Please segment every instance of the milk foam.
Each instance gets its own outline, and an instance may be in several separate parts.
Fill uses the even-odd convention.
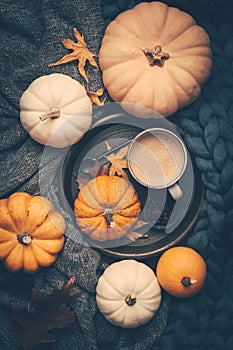
[[[152,187],[165,187],[176,181],[183,169],[185,161],[185,157],[183,147],[179,140],[171,134],[160,130],[153,133],[146,133],[141,135],[131,147],[129,159],[131,171],[139,182]]]

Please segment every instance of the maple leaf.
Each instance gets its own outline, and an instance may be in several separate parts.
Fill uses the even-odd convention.
[[[75,322],[75,316],[74,312],[70,310],[70,306],[80,296],[80,292],[72,295],[74,281],[74,277],[68,280],[68,282],[64,283],[60,290],[55,289],[51,295],[47,297],[34,289],[32,290],[31,304],[33,311],[28,311],[25,307],[21,307],[17,305],[13,305],[13,319],[17,324],[15,328],[14,333],[18,341],[23,347],[26,350],[32,349],[43,343],[48,343],[55,342],[56,340],[55,336],[48,331],[57,328],[64,328]]]
[[[128,149],[128,145],[125,145],[127,146],[122,147],[116,154],[112,153],[105,157],[111,164],[109,168],[109,176],[117,175],[122,177],[126,179],[128,179],[128,177],[124,170],[128,168],[128,164],[126,159],[123,158],[126,156]],[[111,149],[111,147],[106,141],[107,150]]]
[[[101,88],[95,92],[90,92],[86,87],[86,92],[92,103],[93,104],[95,104],[99,106],[104,106],[105,100],[106,102],[106,97],[103,98],[101,102],[100,98],[103,94],[104,92],[104,88]]]
[[[72,40],[68,38],[64,39],[61,39],[61,42],[65,48],[74,51],[69,54],[63,56],[61,59],[54,63],[49,64],[50,67],[59,65],[67,63],[73,61],[77,60],[78,62],[78,68],[79,72],[84,79],[88,82],[88,78],[85,69],[86,62],[88,61],[90,64],[98,69],[98,66],[94,58],[97,55],[89,51],[85,42],[84,37],[84,36],[79,33],[76,27],[73,30],[75,38],[77,39],[77,43]]]

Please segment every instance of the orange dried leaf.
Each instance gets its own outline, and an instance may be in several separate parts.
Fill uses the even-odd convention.
[[[128,146],[123,146],[116,154],[112,153],[105,157],[111,164],[110,168],[109,169],[109,176],[116,175],[120,176],[126,179],[128,179],[128,177],[124,170],[128,168],[128,165],[127,160],[123,159],[126,155],[128,150]],[[107,148],[108,150],[111,149],[109,144],[107,142]]]
[[[111,164],[110,168],[109,169],[109,176],[112,176],[117,175],[122,177],[126,179],[128,179],[128,177],[124,170],[124,169],[128,168],[128,165],[126,160],[124,159],[117,158],[115,159],[110,160]]]
[[[126,234],[127,238],[133,242],[137,241],[135,240],[142,237],[143,235],[143,234],[135,232],[130,232]]]
[[[101,102],[100,98],[103,94],[104,92],[104,88],[101,88],[95,92],[91,92],[86,89],[87,94],[89,97],[93,105],[94,104],[95,104],[99,106],[104,106],[105,100],[106,102],[106,97],[103,98]]]
[[[74,40],[68,39],[61,39],[61,42],[65,48],[74,51],[69,54],[63,56],[61,59],[54,63],[49,64],[50,67],[59,65],[67,63],[73,61],[77,60],[78,62],[78,69],[81,76],[88,82],[88,78],[85,69],[86,62],[88,61],[90,64],[98,69],[98,66],[94,58],[97,55],[89,51],[85,42],[84,37],[84,36],[79,33],[76,27],[73,30],[75,38],[77,39],[77,42],[72,41]]]
[[[136,231],[138,230],[144,226],[148,224],[148,223],[142,220],[136,220],[136,221],[132,228],[132,231],[127,234],[127,238],[132,241],[135,242],[136,239],[146,237],[145,234],[146,233],[140,233]]]

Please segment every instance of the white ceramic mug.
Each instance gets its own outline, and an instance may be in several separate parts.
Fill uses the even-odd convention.
[[[143,131],[136,136],[129,146],[127,157],[129,171],[136,181],[147,187],[155,189],[160,189],[167,188],[174,200],[178,200],[182,195],[182,191],[177,182],[183,174],[187,165],[187,151],[184,143],[178,136],[169,130],[162,128],[151,128]]]

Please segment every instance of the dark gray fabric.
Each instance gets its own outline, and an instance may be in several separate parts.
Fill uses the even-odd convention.
[[[101,14],[100,1],[84,0],[66,0],[48,1],[44,0],[18,1],[0,0],[0,48],[1,52],[0,69],[0,119],[0,198],[4,198],[16,191],[25,191],[31,194],[42,194],[52,201],[57,210],[61,212],[66,219],[67,227],[67,236],[64,248],[55,264],[51,268],[43,269],[33,277],[26,276],[22,273],[14,275],[8,272],[1,266],[0,271],[0,350],[16,350],[20,349],[12,333],[13,322],[10,317],[9,307],[14,302],[29,307],[29,300],[32,286],[47,294],[55,287],[60,287],[69,277],[76,276],[74,291],[81,291],[82,295],[77,301],[74,308],[78,320],[68,329],[55,331],[58,341],[45,349],[65,349],[80,350],[115,348],[119,350],[134,349],[140,350],[147,349],[155,343],[166,324],[168,313],[169,297],[165,294],[160,309],[152,321],[146,326],[142,327],[136,331],[123,330],[108,323],[98,311],[95,300],[95,289],[98,278],[108,264],[96,251],[86,246],[80,241],[71,239],[77,236],[77,230],[73,225],[69,216],[62,208],[59,201],[57,184],[55,175],[63,156],[63,151],[54,149],[50,152],[43,154],[44,146],[40,145],[30,138],[22,126],[19,119],[19,101],[23,92],[31,82],[40,76],[56,72],[67,74],[77,80],[84,82],[78,72],[76,62],[51,68],[47,64],[53,62],[69,52],[60,43],[61,38],[73,38],[73,28],[77,27],[80,33],[84,34],[89,49],[93,52],[98,52],[105,25]],[[101,73],[89,65],[89,90],[97,90],[101,85]]]

